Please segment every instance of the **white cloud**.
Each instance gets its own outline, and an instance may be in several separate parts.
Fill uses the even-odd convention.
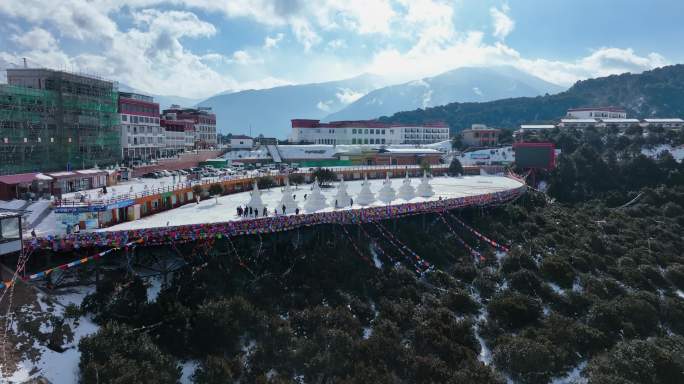
[[[266,49],[271,49],[277,47],[278,44],[282,41],[284,37],[284,33],[278,33],[277,35],[273,37],[267,36],[264,41],[263,48]]]
[[[313,46],[321,42],[322,38],[318,34],[306,20],[302,19],[298,19],[292,21],[291,25],[293,33],[297,39],[304,47],[305,51],[309,51]]]
[[[645,56],[640,56],[631,49],[609,48],[602,48],[594,51],[589,55],[574,61],[558,61],[543,59],[526,59],[518,56],[515,61],[518,67],[546,80],[558,84],[569,85],[579,80],[628,72],[637,73],[670,64],[668,60],[658,53],[650,53]]]
[[[53,37],[51,33],[44,29],[39,27],[36,27],[25,33],[20,33],[12,35],[11,40],[18,44],[22,47],[40,50],[48,50],[58,45],[57,40]]]
[[[334,40],[330,40],[327,44],[328,47],[332,49],[337,49],[344,48],[347,46],[345,40],[341,39],[332,39]]]
[[[509,9],[507,5],[504,5],[501,10],[495,7],[490,7],[490,14],[493,20],[493,28],[494,26],[493,36],[498,38],[502,40],[512,32],[514,28],[515,24],[513,20],[509,17],[507,13]]]
[[[661,55],[654,52],[641,57],[631,49],[607,48],[598,49],[587,56],[573,61],[558,61],[543,59],[531,59],[522,57],[518,51],[500,42],[489,44],[484,43],[482,32],[473,31],[456,37],[447,44],[427,44],[418,43],[405,52],[391,47],[378,51],[366,68],[367,72],[384,74],[395,79],[406,81],[420,77],[431,76],[460,67],[473,66],[511,65],[548,81],[562,85],[570,85],[579,80],[594,77],[626,72],[640,72],[668,64],[667,60]]]
[[[317,108],[322,111],[326,112],[330,112],[331,110],[331,106],[333,103],[332,99],[327,101],[319,101],[317,104]]]
[[[54,24],[63,35],[80,40],[108,37],[115,33],[117,26],[97,4],[93,2],[82,0],[1,0],[0,5],[0,12],[9,16],[23,19],[32,24],[47,22]]]
[[[344,104],[349,104],[354,102],[364,96],[364,93],[360,92],[355,92],[354,90],[345,88],[340,88],[336,95],[337,99]]]
[[[210,23],[199,19],[194,13],[186,11],[161,11],[153,9],[142,9],[131,13],[134,27],[122,32],[107,14],[112,9],[104,2],[94,2],[83,0],[61,0],[40,2],[35,0],[3,0],[0,4],[0,12],[26,20],[35,27],[22,36],[18,34],[13,40],[19,48],[14,52],[0,51],[2,59],[11,62],[21,62],[21,57],[26,57],[34,64],[48,67],[63,68],[98,74],[132,86],[143,91],[155,94],[201,97],[230,88],[238,87],[238,83],[229,77],[221,75],[206,65],[204,61],[217,58],[213,56],[199,56],[186,49],[180,41],[184,38],[201,38],[213,36],[217,29]],[[89,40],[82,44],[80,53],[70,55],[65,53],[47,30],[48,26],[59,34],[77,40]],[[83,15],[90,15],[88,20],[83,19]]]
[[[293,83],[292,79],[309,82],[348,77],[364,72],[378,73],[396,80],[412,80],[464,66],[512,65],[550,81],[566,85],[580,79],[628,71],[637,72],[666,64],[667,60],[657,53],[639,54],[630,49],[607,47],[589,52],[586,57],[566,61],[526,57],[503,42],[516,26],[506,5],[490,9],[495,43],[485,41],[483,30],[459,31],[453,23],[458,3],[446,0],[326,0],[314,2],[294,0],[0,0],[0,13],[7,37],[1,38],[0,60],[19,64],[22,56],[39,65],[98,73],[150,93],[201,97],[228,89],[260,88]],[[261,45],[238,47],[231,55],[212,52],[195,53],[189,48],[188,39],[207,39],[217,36],[219,30],[211,23],[198,17],[197,10],[224,15],[230,24],[232,18],[248,18],[262,24],[269,33]],[[289,36],[301,44],[306,52],[321,44],[327,48],[308,55],[276,49]],[[335,49],[347,47],[358,48],[358,54],[336,55]],[[337,96],[341,103],[361,96],[357,94],[342,92]],[[366,47],[383,46],[367,56]],[[162,5],[175,7],[182,10],[158,10]],[[114,20],[125,19],[130,21],[120,26]],[[69,43],[68,53],[59,45]],[[221,72],[228,66],[234,70],[229,73]]]
[[[229,61],[224,55],[217,53],[208,53],[201,56],[201,60],[205,62],[220,63],[224,62]]]
[[[244,65],[258,63],[264,62],[262,60],[253,58],[247,51],[242,50],[238,50],[233,53],[231,61],[241,65]]]

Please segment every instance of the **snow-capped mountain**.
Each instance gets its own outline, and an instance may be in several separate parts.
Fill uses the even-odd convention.
[[[542,95],[548,93],[552,94],[563,91],[563,87],[550,83],[510,66],[498,66],[494,67],[463,67],[443,73],[439,75],[396,85],[392,85],[374,90],[338,112],[332,113],[325,117],[327,121],[342,120],[371,119],[401,111],[405,111],[442,105],[454,102],[481,102],[514,97]]]
[[[387,85],[387,81],[378,75],[365,74],[350,79],[328,82],[297,85],[281,86],[268,89],[242,91],[216,95],[199,103],[198,106],[211,107],[217,116],[217,130],[222,133],[247,134],[251,131],[254,135],[261,134],[268,137],[286,138],[290,131],[290,120],[296,118],[305,118],[320,119],[331,113],[338,111],[374,89]]]

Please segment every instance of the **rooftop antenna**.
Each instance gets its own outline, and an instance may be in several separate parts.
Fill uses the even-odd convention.
[[[24,57],[23,60],[23,64],[25,70],[27,67],[27,58]]]

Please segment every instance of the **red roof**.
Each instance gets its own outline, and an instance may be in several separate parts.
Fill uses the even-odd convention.
[[[383,128],[406,127],[413,127],[417,126],[428,127],[435,127],[448,128],[447,124],[443,122],[432,122],[419,124],[384,123],[377,120],[338,121],[334,121],[327,123],[321,123],[320,120],[308,119],[292,119],[291,124],[292,128],[371,128]]]
[[[21,174],[16,174],[0,176],[0,183],[9,185],[13,185],[23,183],[30,183],[37,179],[36,178],[37,173],[23,173]]]

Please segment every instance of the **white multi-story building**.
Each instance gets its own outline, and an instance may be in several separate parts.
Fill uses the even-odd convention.
[[[252,137],[245,135],[232,135],[230,141],[231,149],[252,149],[254,146],[254,140]]]
[[[159,104],[154,102],[153,98],[149,96],[139,94],[124,92],[120,92],[118,103],[120,123],[122,158],[126,160],[148,160],[157,158],[161,156],[165,146],[165,132],[164,128],[160,126],[159,109]]]
[[[558,125],[561,128],[577,128],[581,129],[586,128],[595,127],[599,126],[599,120],[592,118],[570,118],[568,119],[562,119]]]
[[[595,119],[600,118],[623,119],[627,118],[627,113],[623,108],[611,107],[590,107],[588,108],[576,108],[568,109],[566,114],[566,118],[571,119]]]
[[[449,128],[446,124],[441,122],[418,125],[392,123],[390,124],[377,121],[338,121],[327,123],[322,123],[318,120],[300,119],[291,119],[292,131],[288,141],[296,143],[331,144],[335,145],[340,144],[386,145],[397,144],[426,144],[449,140]]]
[[[676,129],[682,129],[684,126],[684,120],[680,118],[648,118],[643,120],[643,127],[653,128]]]

